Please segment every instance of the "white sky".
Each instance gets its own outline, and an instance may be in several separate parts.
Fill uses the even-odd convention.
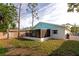
[[[53,4],[49,4],[49,5],[43,8],[40,9],[44,9],[45,8],[45,10],[40,12],[39,14],[41,15],[44,14],[43,16],[38,16],[40,17],[39,21],[37,20],[33,23],[36,24],[39,22],[44,22],[56,24],[61,24],[59,25],[67,23],[74,24],[75,23],[79,25],[79,21],[78,23],[79,18],[79,14],[75,12],[76,13],[68,13],[67,10],[67,3],[51,3]],[[21,28],[27,27],[31,26],[31,17],[32,16],[28,17],[21,18]],[[56,5],[53,5],[54,4]]]

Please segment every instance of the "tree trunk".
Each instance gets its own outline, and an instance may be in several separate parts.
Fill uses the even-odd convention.
[[[34,25],[33,22],[34,24],[34,18],[33,9],[32,11],[32,29]]]
[[[8,24],[7,33],[7,39],[9,39],[9,26]]]
[[[20,3],[19,10],[19,14],[18,25],[18,39],[20,36],[20,17],[21,9],[21,5]]]
[[[7,28],[7,39],[9,39],[9,30]]]

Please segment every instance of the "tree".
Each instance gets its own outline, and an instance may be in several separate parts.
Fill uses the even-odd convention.
[[[37,8],[38,4],[36,3],[28,3],[28,5],[29,9],[27,10],[31,9],[30,10],[32,14],[32,29],[34,25],[34,20],[37,19],[39,19],[37,11]]]
[[[18,20],[18,39],[20,35],[20,21],[21,9],[22,4],[20,3],[19,7],[19,11]]]
[[[75,34],[79,33],[79,25],[78,27],[75,23],[71,28],[71,32],[74,34]]]
[[[63,24],[61,25],[70,30],[71,30],[71,28],[73,25],[69,23],[65,23],[67,24]]]
[[[0,23],[4,22],[3,21],[3,15],[1,11],[0,13]]]
[[[9,38],[9,27],[10,29],[13,25],[13,23],[16,24],[14,23],[17,13],[16,9],[14,5],[14,4],[9,3],[11,4],[6,3],[8,4],[2,4],[1,2],[0,7],[0,31],[7,31],[8,35],[7,34],[7,38]]]
[[[74,10],[78,12],[79,12],[79,3],[68,3],[68,10],[66,11],[70,12],[74,12]]]
[[[68,3],[68,10],[66,11],[71,12],[75,12],[75,11],[79,12],[79,3]],[[74,24],[72,28],[71,26],[71,32],[75,34],[79,31],[79,26],[78,28],[76,24]]]

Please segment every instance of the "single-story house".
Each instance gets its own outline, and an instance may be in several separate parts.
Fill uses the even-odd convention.
[[[43,41],[49,39],[49,38],[62,39],[66,39],[66,34],[70,34],[70,30],[69,30],[66,28],[62,26],[54,24],[47,23],[41,22],[40,22],[34,26],[32,30],[27,30],[24,38],[30,39]]]

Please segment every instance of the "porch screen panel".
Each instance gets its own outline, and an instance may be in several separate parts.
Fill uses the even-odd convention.
[[[37,30],[32,30],[32,37],[35,37],[40,38],[40,29],[35,29]]]
[[[42,38],[46,37],[50,37],[50,29],[46,29],[48,30],[41,30],[42,32],[41,37],[42,35]]]

